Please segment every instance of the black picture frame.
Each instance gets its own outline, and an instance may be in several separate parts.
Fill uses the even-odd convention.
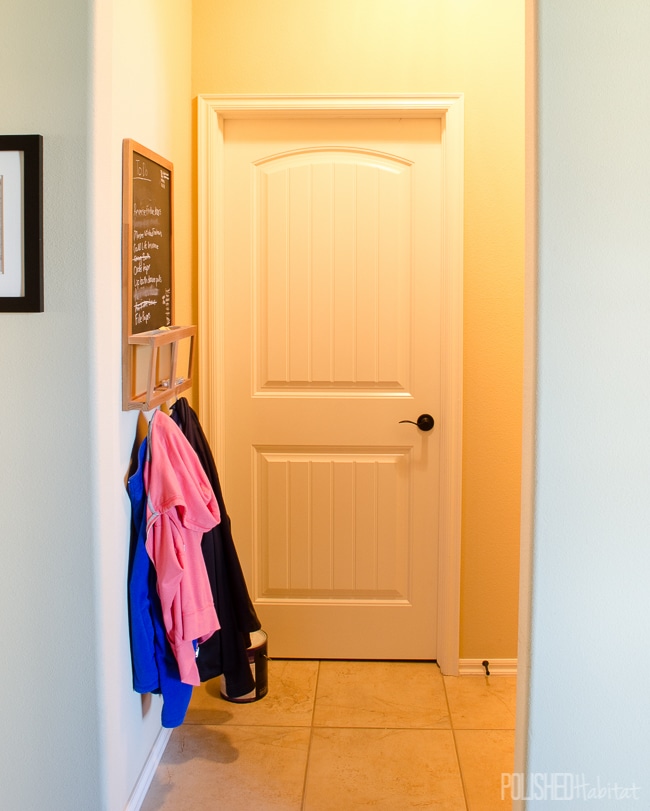
[[[43,136],[35,134],[21,135],[0,135],[0,312],[44,312],[43,277]]]

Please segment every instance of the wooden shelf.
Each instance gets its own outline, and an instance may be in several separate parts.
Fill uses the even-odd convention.
[[[177,397],[184,391],[191,387],[194,357],[194,346],[197,329],[195,325],[190,326],[174,326],[153,330],[132,335],[127,337],[126,355],[123,366],[123,410],[150,410],[173,398]],[[136,357],[137,347],[149,347],[150,353],[146,378],[147,382],[146,391],[137,393],[133,392],[136,367]],[[178,376],[179,343],[184,340],[189,340],[189,357],[185,376]],[[169,377],[161,380],[159,371],[160,361],[160,349],[171,344],[171,352],[169,367]]]

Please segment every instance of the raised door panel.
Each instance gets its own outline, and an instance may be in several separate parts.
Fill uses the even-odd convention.
[[[255,559],[258,573],[256,599],[271,602],[286,600],[366,600],[405,603],[410,597],[411,544],[404,540],[409,537],[410,454],[401,450],[386,449],[372,452],[362,449],[335,452],[304,448],[293,452],[264,448],[256,448],[255,498],[258,527]]]
[[[256,391],[260,393],[295,389],[315,391],[409,390],[409,309],[411,282],[411,164],[401,159],[368,151],[323,148],[274,156],[255,163],[253,200],[257,316],[256,355]]]

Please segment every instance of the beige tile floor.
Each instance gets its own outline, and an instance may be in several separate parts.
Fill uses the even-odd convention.
[[[507,811],[511,806],[509,799],[501,799],[501,774],[513,772],[515,708],[515,678],[506,676],[443,677],[435,663],[270,660],[268,673],[269,693],[262,700],[240,705],[219,698],[219,679],[195,688],[185,724],[173,732],[141,811],[328,811],[432,809],[439,811]]]

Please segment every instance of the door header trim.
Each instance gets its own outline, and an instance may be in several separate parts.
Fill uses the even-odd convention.
[[[445,94],[409,94],[392,96],[380,95],[266,95],[262,96],[248,95],[202,95],[198,97],[199,108],[216,114],[222,119],[245,118],[283,118],[294,117],[297,111],[304,117],[383,117],[438,118],[446,117],[452,109],[458,106],[462,109],[463,93]]]

